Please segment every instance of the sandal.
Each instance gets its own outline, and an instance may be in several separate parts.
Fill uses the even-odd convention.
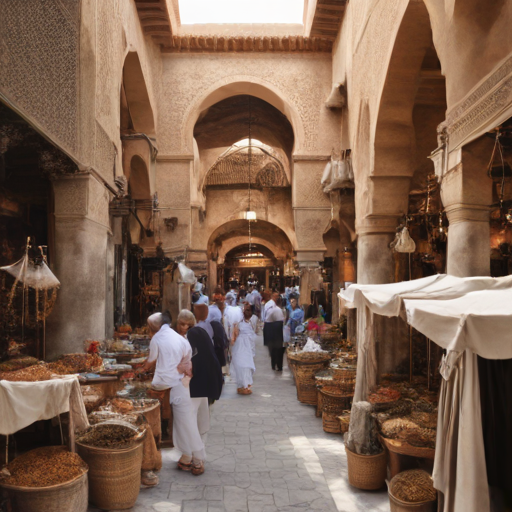
[[[185,471],[190,471],[193,469],[193,465],[192,462],[188,463],[183,463],[185,462],[178,461],[177,465],[178,469]]]
[[[205,470],[203,462],[194,463],[191,471],[194,476],[197,476],[203,474]]]
[[[248,388],[243,388],[241,392],[239,393],[243,395],[248,395],[252,394],[252,390],[251,390]]]

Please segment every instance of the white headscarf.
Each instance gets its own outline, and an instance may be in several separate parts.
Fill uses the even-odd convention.
[[[162,313],[155,313],[148,317],[147,321],[148,325],[153,332],[158,332],[160,329],[163,323],[162,317]]]

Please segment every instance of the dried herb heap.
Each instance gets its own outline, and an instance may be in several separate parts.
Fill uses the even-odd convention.
[[[77,441],[83,444],[99,448],[124,449],[134,445],[141,437],[141,432],[127,426],[116,424],[98,424],[86,430],[85,432],[78,436]]]
[[[437,493],[433,486],[432,478],[429,474],[422,470],[410,470],[397,474],[392,480],[390,484],[390,490],[392,495],[403,502],[414,503],[433,501],[437,499]]]
[[[48,369],[48,365],[44,363],[40,363],[35,365],[15,371],[5,372],[0,373],[0,380],[14,381],[23,382],[30,382],[43,381],[50,380],[52,376],[52,372]]]
[[[46,487],[66,483],[76,478],[86,472],[88,468],[87,464],[76,454],[68,451],[65,447],[48,447],[38,448],[16,458],[7,466],[7,472],[2,472],[1,482],[5,484],[24,487]]]

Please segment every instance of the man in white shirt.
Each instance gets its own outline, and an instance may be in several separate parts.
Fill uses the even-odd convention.
[[[178,370],[178,366],[185,367],[191,362],[192,350],[190,344],[185,337],[181,336],[167,325],[163,323],[162,313],[157,313],[148,317],[148,325],[152,338],[150,344],[150,353],[148,359],[144,365],[143,370],[147,370],[154,367],[155,371],[151,387],[159,391],[170,389],[169,400],[173,407],[173,442],[176,448],[183,453],[178,463],[178,468],[185,471],[190,471],[196,475],[202,474],[204,470],[205,451],[198,427],[196,410],[190,398],[190,391],[184,375]]]
[[[152,383],[153,389],[160,390],[168,389],[173,387],[180,383],[184,375],[180,373],[177,368],[182,359],[187,357],[191,357],[191,348],[188,342],[166,324],[160,324],[159,329],[157,323],[162,322],[161,313],[157,313],[148,317],[148,325],[153,336],[150,343],[149,350],[150,348],[149,356],[144,366],[145,371],[155,366],[154,377]],[[156,332],[153,330],[158,328]]]

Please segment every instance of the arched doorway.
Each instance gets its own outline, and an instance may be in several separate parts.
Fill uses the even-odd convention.
[[[284,289],[287,275],[286,269],[294,266],[290,264],[293,257],[293,247],[286,233],[278,226],[263,220],[251,221],[251,235],[249,240],[248,221],[243,219],[237,219],[226,223],[218,227],[211,235],[208,244],[208,257],[211,263],[210,268],[210,282],[224,286],[228,286],[230,281],[235,280],[241,284],[247,285],[249,281],[257,281],[258,285],[268,288]]]

